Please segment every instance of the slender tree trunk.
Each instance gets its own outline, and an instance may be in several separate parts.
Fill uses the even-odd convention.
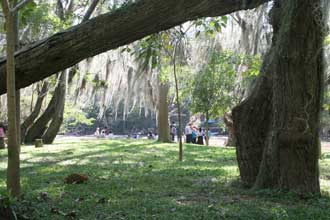
[[[5,15],[6,25],[6,37],[7,45],[6,49],[7,59],[6,69],[7,75],[7,88],[8,128],[8,156],[7,179],[7,189],[10,195],[17,198],[20,194],[21,189],[20,186],[20,147],[18,142],[17,131],[17,108],[16,99],[15,76],[15,60],[14,56],[16,43],[15,41],[16,37],[15,28],[15,12],[11,12],[10,8],[14,5],[9,6],[7,1],[2,0],[2,7]]]
[[[209,146],[209,123],[208,125],[209,117],[209,112],[207,111],[205,115],[206,119],[206,133],[205,135],[206,139],[205,137],[206,141],[205,139],[206,145],[207,146]]]
[[[84,22],[88,20],[89,20],[89,19],[94,11],[96,7],[99,2],[99,0],[93,0],[91,4],[87,10],[83,18],[82,22]]]
[[[182,161],[183,159],[183,151],[182,134],[182,127],[181,110],[181,106],[180,101],[178,84],[176,68],[176,59],[178,43],[176,43],[175,48],[173,62],[173,71],[175,82],[176,94],[178,113],[179,131],[178,131],[179,149],[179,161]]]
[[[17,118],[16,121],[17,138],[17,142],[19,143],[20,146],[21,140],[21,123],[20,125],[21,117],[21,109],[20,107],[21,93],[19,88],[18,90],[16,90],[16,118]]]
[[[166,83],[159,82],[159,86],[158,109],[158,121],[157,119],[158,125],[158,141],[163,142],[170,142],[169,120],[168,115],[168,102],[167,98],[169,90],[169,85]]]
[[[20,106],[21,94],[20,89],[17,89],[16,92],[16,119],[17,117],[16,124],[17,128],[16,129],[17,133],[17,137],[19,145],[20,145],[21,141],[21,129],[20,125],[21,117],[21,110]],[[18,25],[18,13],[17,11],[13,13],[14,19],[14,25],[15,43],[15,50],[16,52],[19,48]],[[13,5],[17,5],[17,0],[13,0]],[[20,152],[20,149],[19,150]]]

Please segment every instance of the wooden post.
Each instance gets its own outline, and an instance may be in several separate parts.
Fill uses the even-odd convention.
[[[35,148],[39,148],[43,147],[43,140],[41,139],[35,139]]]

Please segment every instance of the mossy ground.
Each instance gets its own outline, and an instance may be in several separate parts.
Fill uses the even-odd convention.
[[[207,220],[218,219],[258,219],[262,220],[273,219],[323,219],[330,219],[330,154],[324,154],[320,163],[321,167],[321,177],[322,197],[315,196],[308,198],[293,194],[275,191],[266,191],[252,192],[239,186],[238,182],[239,178],[234,148],[209,147],[192,145],[184,145],[184,162],[178,162],[178,148],[176,144],[164,144],[143,140],[136,141],[130,140],[91,140],[81,141],[60,142],[37,149],[32,146],[22,146],[22,161],[21,168],[22,184],[24,195],[22,201],[14,201],[13,204],[19,214],[31,219],[55,220],[60,219],[83,219],[87,220],[98,219],[141,219],[186,220],[203,219]],[[89,176],[89,180],[86,184],[74,185],[64,184],[64,178],[70,173],[81,173]],[[0,195],[6,195],[5,183],[6,151],[0,151]]]

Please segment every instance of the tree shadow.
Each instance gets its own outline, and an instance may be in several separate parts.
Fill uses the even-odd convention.
[[[77,142],[70,143],[59,149],[54,149],[50,146],[30,152],[22,161],[22,167],[21,171],[23,191],[27,192],[25,198],[35,206],[43,208],[47,215],[44,219],[63,219],[46,207],[55,207],[66,212],[74,209],[81,215],[86,215],[88,219],[108,218],[139,219],[157,218],[155,219],[274,219],[274,216],[281,215],[288,217],[282,219],[297,219],[308,214],[313,220],[317,214],[318,207],[324,208],[330,204],[330,198],[327,194],[321,198],[301,198],[297,195],[273,191],[265,191],[253,192],[236,186],[232,183],[238,181],[238,172],[234,149],[209,147],[194,145],[184,145],[184,162],[178,162],[178,147],[173,144],[164,144],[152,142],[130,141],[122,141],[81,142],[78,146]],[[79,173],[86,174],[89,178],[87,183],[79,185],[64,185],[64,178],[70,173]],[[44,200],[39,197],[41,192],[46,192],[50,199]],[[0,179],[4,181],[5,169],[0,169]],[[4,184],[0,184],[0,192],[5,192]],[[39,215],[35,213],[30,215]]]

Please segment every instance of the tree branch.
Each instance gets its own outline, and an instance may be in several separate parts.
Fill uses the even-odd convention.
[[[82,21],[83,22],[87,21],[87,19],[88,21],[94,11],[99,1],[100,0],[93,0],[92,4],[90,6],[86,12],[86,13]]]
[[[34,0],[24,0],[22,1],[15,6],[11,11],[12,12],[17,12],[24,7],[30,2]]]
[[[8,0],[1,0],[1,4],[3,9],[4,16],[7,17],[9,16],[10,10],[10,6]]]
[[[137,2],[109,13],[98,16],[64,31],[56,34],[48,38],[25,47],[15,53],[16,66],[17,88],[22,88],[41,80],[74,65],[82,60],[121,46],[129,44],[146,36],[166,30],[179,25],[185,22],[199,18],[206,17],[222,16],[236,11],[254,8],[270,0],[250,0],[250,2],[246,7],[242,5],[243,0],[229,1],[225,0],[140,0]],[[5,70],[6,58],[0,59],[0,95],[5,93],[6,89],[5,81],[6,82]]]
[[[66,9],[66,10],[71,12],[73,9],[74,4],[74,0],[70,0],[70,2],[68,2]]]

